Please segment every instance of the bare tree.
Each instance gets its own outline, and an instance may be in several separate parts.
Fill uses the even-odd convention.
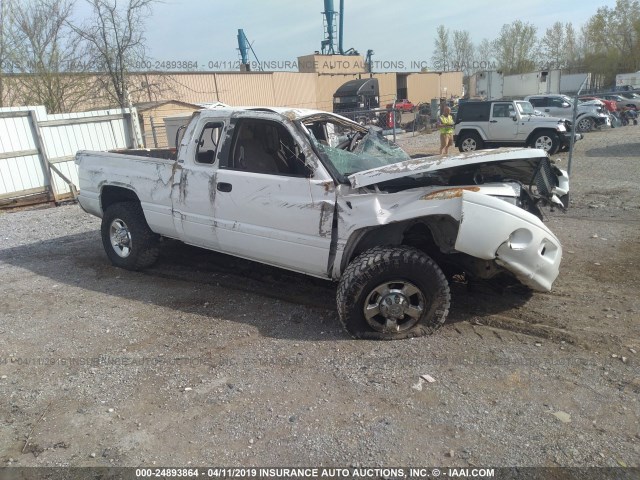
[[[545,34],[540,43],[540,51],[542,63],[548,69],[559,69],[565,67],[565,30],[564,25],[560,22],[555,22],[551,27],[547,29]]]
[[[125,8],[120,8],[117,0],[86,0],[92,8],[92,17],[90,22],[80,27],[74,27],[75,31],[88,42],[92,56],[95,60],[99,81],[115,103],[122,108],[128,106],[129,85],[128,80],[129,73],[135,69],[135,64],[144,60],[145,52],[145,19],[151,14],[152,6],[157,0],[127,0]]]
[[[574,67],[579,66],[580,62],[578,52],[578,45],[576,33],[572,23],[568,22],[565,26],[564,44],[563,53],[563,65],[566,67]]]
[[[452,57],[455,70],[462,70],[467,77],[471,73],[474,53],[474,47],[469,32],[465,30],[455,30],[453,33],[453,53]]]
[[[5,74],[13,70],[12,66],[13,54],[13,49],[15,45],[13,34],[13,20],[12,16],[13,8],[13,4],[12,0],[0,0],[0,107],[5,106],[6,90]]]
[[[14,52],[15,66],[20,74],[15,77],[15,88],[19,101],[24,105],[44,105],[50,113],[57,113],[71,111],[87,101],[90,95],[90,78],[82,74],[87,68],[86,51],[83,47],[84,43],[67,24],[73,12],[74,4],[72,0],[33,0],[14,7],[14,25],[17,44]]]
[[[474,70],[491,70],[495,67],[495,63],[494,48],[493,43],[489,40],[485,38],[478,44],[475,50],[474,61]]]
[[[524,73],[536,70],[536,54],[537,40],[536,33],[537,29],[534,25],[517,20],[510,24],[504,24],[498,37],[494,42],[494,46],[498,63],[504,74]]]
[[[435,46],[432,58],[435,70],[444,70],[448,69],[450,51],[451,49],[448,29],[445,29],[444,25],[439,25],[437,29],[437,37],[435,41]]]

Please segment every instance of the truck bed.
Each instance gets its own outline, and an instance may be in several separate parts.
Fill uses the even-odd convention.
[[[126,149],[110,150],[109,153],[116,153],[126,155],[138,156],[171,160],[176,160],[177,156],[177,148],[143,148],[141,149]]]

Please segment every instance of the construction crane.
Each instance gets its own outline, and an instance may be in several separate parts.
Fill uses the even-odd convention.
[[[252,53],[259,71],[263,70],[260,62],[258,59],[256,54],[243,29],[238,29],[238,34],[237,36],[241,62],[240,69],[242,71],[251,71],[251,66],[249,60],[249,50]]]

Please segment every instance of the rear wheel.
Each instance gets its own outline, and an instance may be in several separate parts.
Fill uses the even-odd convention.
[[[531,144],[532,148],[542,149],[550,155],[556,154],[560,146],[560,141],[556,133],[550,132],[543,132],[538,134],[532,139]]]
[[[421,336],[432,333],[445,322],[450,304],[450,292],[448,283],[442,271],[434,261],[424,253],[412,247],[400,246],[398,247],[377,247],[363,253],[348,266],[341,279],[337,294],[337,303],[340,320],[348,332],[355,338],[390,340]]]
[[[150,230],[140,205],[136,202],[122,202],[111,205],[105,210],[102,221],[101,230],[103,245],[110,260],[115,266],[131,270],[137,270],[151,266],[156,261],[159,254],[159,236]]]
[[[460,152],[467,152],[479,150],[483,148],[484,144],[482,140],[478,134],[474,132],[465,132],[461,134],[459,142],[459,148]]]

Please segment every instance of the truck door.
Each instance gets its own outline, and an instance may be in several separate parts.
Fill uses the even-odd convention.
[[[489,123],[489,138],[498,141],[515,141],[518,129],[517,121],[514,121],[514,117],[516,113],[512,102],[497,102],[492,104],[491,116]]]
[[[226,127],[225,120],[210,119],[203,118],[199,121],[193,133],[188,132],[184,135],[191,133],[195,145],[187,143],[181,146],[186,152],[178,166],[175,176],[172,192],[174,219],[174,223],[182,241],[198,246],[214,249],[219,248],[214,221],[215,184],[217,160],[220,149],[220,142]]]
[[[226,138],[215,183],[214,217],[220,249],[228,253],[269,264],[323,277],[327,277],[335,202],[335,189],[328,187],[333,181],[321,167],[313,171],[305,164],[305,156],[296,137],[293,124],[287,126],[278,118],[269,119],[269,115],[265,114],[258,118],[232,118],[230,128],[234,133]]]

